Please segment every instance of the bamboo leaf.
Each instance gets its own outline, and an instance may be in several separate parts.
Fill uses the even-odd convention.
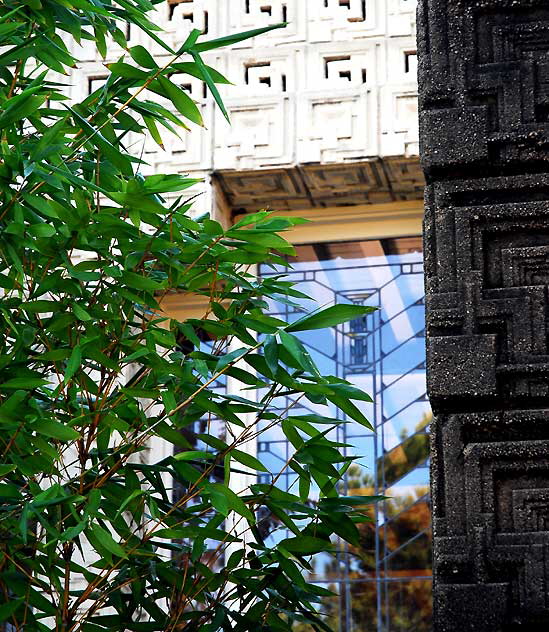
[[[41,420],[35,424],[36,431],[45,436],[64,441],[72,441],[80,438],[80,434],[72,428],[64,424],[54,420]]]
[[[332,550],[332,544],[328,541],[311,536],[301,535],[296,537],[285,539],[280,542],[280,546],[288,552],[299,555],[309,555]]]
[[[148,50],[141,45],[137,45],[130,48],[130,54],[133,60],[140,65],[146,68],[151,69],[157,69],[158,65]]]
[[[377,310],[376,308],[370,307],[347,304],[338,304],[313,313],[302,318],[285,328],[287,332],[294,332],[321,329],[338,325],[364,316]]]
[[[102,134],[98,128],[94,128],[89,122],[74,109],[65,105],[72,115],[75,122],[84,132],[84,137],[104,153],[105,157],[109,159],[124,175],[133,175],[133,170],[131,161],[127,155],[119,149],[111,144]]]
[[[40,88],[34,88],[26,91],[21,94],[10,99],[3,104],[0,116],[0,129],[8,127],[14,123],[29,117],[35,113],[38,109],[47,100],[47,95],[36,95]]]
[[[188,119],[200,126],[203,126],[203,121],[201,113],[199,109],[195,103],[186,92],[167,78],[160,76],[149,85],[150,89],[160,95],[170,100],[178,112]]]
[[[120,544],[116,542],[110,533],[97,524],[89,526],[89,529],[100,545],[112,554],[122,558],[127,558],[126,552]]]
[[[199,52],[204,52],[218,48],[232,45],[251,38],[256,37],[276,29],[285,28],[288,23],[280,23],[232,35],[219,38],[205,42],[199,43],[194,47],[194,51]],[[193,48],[189,50],[192,52]]]
[[[223,515],[227,517],[230,511],[234,511],[248,520],[251,524],[255,523],[255,517],[248,507],[238,495],[224,484],[216,483],[209,483],[205,485],[204,489],[211,499],[213,506]]]
[[[247,453],[237,449],[233,449],[229,452],[233,459],[255,471],[265,472],[269,471],[257,458]]]

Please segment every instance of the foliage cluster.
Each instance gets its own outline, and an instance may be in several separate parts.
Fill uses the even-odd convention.
[[[127,149],[128,140],[142,133],[162,144],[162,133],[187,133],[188,123],[202,125],[199,107],[170,77],[181,72],[202,79],[223,110],[216,84],[227,81],[202,61],[203,52],[261,34],[259,30],[205,42],[196,30],[174,51],[147,16],[154,7],[150,0],[4,0],[0,6],[0,571],[0,621],[17,631],[192,630],[290,630],[297,620],[326,630],[318,605],[327,592],[302,577],[310,555],[331,549],[334,534],[356,544],[367,498],[338,497],[337,483],[352,461],[330,433],[348,418],[369,425],[356,403],[369,397],[339,378],[321,375],[295,333],[337,324],[362,315],[369,309],[352,305],[330,306],[286,323],[267,315],[267,300],[291,302],[302,295],[283,278],[257,279],[252,272],[256,262],[281,262],[293,249],[280,234],[297,221],[260,212],[227,229],[209,217],[192,218],[186,192],[196,181],[179,174],[143,175],[144,163]],[[263,431],[277,424],[295,449],[285,466],[295,473],[297,484],[289,493],[276,488],[279,472],[270,472],[247,448]],[[115,46],[122,54],[109,64],[105,84],[77,104],[66,96],[77,72],[79,44],[94,46],[103,57]],[[163,314],[162,301],[172,291],[188,297],[202,296],[207,307],[203,318],[180,322]],[[298,415],[276,412],[272,403],[282,396],[326,406],[324,414]],[[127,44],[124,25],[140,29],[166,53],[160,62],[145,47]],[[269,483],[252,482],[245,490],[233,489],[233,478],[258,472],[270,475]],[[265,533],[256,517],[268,513],[284,528],[278,534]],[[241,383],[239,397],[217,388],[226,377]],[[161,455],[150,447],[160,442],[171,447]]]

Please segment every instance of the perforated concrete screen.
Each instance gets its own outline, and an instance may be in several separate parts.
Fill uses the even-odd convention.
[[[202,194],[197,204],[201,212],[216,206],[209,181],[211,172],[221,172],[228,177],[241,171],[278,170],[282,174],[298,165],[307,170],[305,186],[293,196],[288,208],[303,208],[301,197],[306,201],[308,180],[312,180],[313,198],[327,199],[318,189],[318,173],[311,168],[347,164],[351,173],[367,172],[388,202],[392,197],[387,182],[400,194],[421,198],[422,179],[418,167],[416,19],[416,0],[168,0],[157,5],[153,20],[167,29],[167,42],[177,49],[193,28],[201,30],[208,39],[287,20],[287,27],[225,49],[204,54],[205,62],[222,72],[234,85],[219,86],[232,123],[229,127],[200,79],[181,74],[180,84],[199,105],[206,127],[178,137],[164,134],[164,151],[151,140],[144,144],[139,136],[127,138],[129,148],[148,162],[143,171],[162,172],[175,170],[206,178],[206,183],[194,189]],[[84,41],[78,57],[86,60],[80,67],[71,94],[81,99],[100,85],[106,74],[103,60],[94,58],[93,49]],[[135,28],[130,31],[131,45],[142,44],[162,62],[166,51]],[[383,201],[368,193],[372,184],[358,180],[357,185],[365,201]],[[116,61],[124,52],[115,45],[110,45],[107,61]],[[361,204],[350,181],[345,203]],[[263,204],[271,202],[261,180],[253,186],[263,194]],[[327,170],[325,176],[334,178],[334,187],[341,181],[341,174]],[[400,174],[403,159],[408,173]],[[378,163],[379,157],[385,158],[385,167]]]

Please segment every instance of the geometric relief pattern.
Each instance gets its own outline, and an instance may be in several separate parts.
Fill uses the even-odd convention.
[[[418,12],[420,137],[422,163],[427,180],[425,226],[428,389],[436,420],[432,423],[432,472],[434,540],[434,603],[436,632],[466,630],[504,632],[548,630],[549,620],[549,441],[547,399],[549,395],[549,225],[549,9],[543,0],[422,0]]]
[[[424,69],[422,78],[423,122],[425,131],[423,152],[426,166],[430,168],[467,163],[481,164],[485,161],[502,164],[546,162],[549,135],[549,9],[545,0],[522,0],[518,2],[503,0],[474,1],[442,0],[424,2],[420,11],[427,37],[419,39],[423,54],[429,58],[429,67]]]
[[[433,489],[434,535],[436,547],[434,573],[437,580],[435,595],[438,629],[452,631],[464,630],[508,632],[525,629],[534,632],[546,631],[549,602],[549,589],[547,570],[549,566],[549,435],[546,428],[547,411],[512,411],[514,412],[466,413],[439,417],[432,428],[437,446],[432,462],[434,484]],[[494,431],[497,427],[498,437],[499,441],[494,441]],[[467,610],[463,609],[463,599],[467,599]]]
[[[421,199],[425,182],[417,158],[396,157],[355,163],[325,165],[311,164],[298,165],[292,168],[286,168],[238,171],[230,170],[221,170],[214,174],[230,208],[237,212],[252,212],[257,209],[266,207],[281,210],[296,210],[314,207],[345,206],[360,204],[376,204]]]
[[[195,28],[206,40],[287,21],[287,27],[236,43],[229,47],[205,52],[204,61],[227,77],[234,85],[218,86],[233,125],[228,125],[219,111],[213,107],[213,98],[201,80],[181,74],[171,77],[201,107],[205,128],[201,133],[182,134],[182,140],[163,133],[164,150],[151,141],[142,152],[151,172],[162,172],[169,167],[182,173],[287,169],[309,165],[360,164],[381,157],[385,160],[414,158],[417,165],[418,144],[415,21],[415,0],[230,0],[163,0],[155,3],[154,22],[165,28],[165,41],[177,51]],[[84,49],[76,51],[83,59],[82,70],[93,83],[105,76],[104,60],[97,59],[94,50],[83,42]],[[143,45],[162,66],[167,60],[166,51],[139,28],[130,27],[131,45]],[[381,201],[419,199],[423,193],[421,186],[409,180],[407,189],[380,190]],[[359,182],[359,189],[349,188],[348,196],[337,194],[341,205],[364,203],[364,186]],[[115,61],[125,52],[112,42],[108,48],[106,61]],[[308,194],[305,188],[297,206],[290,201],[282,209],[305,208]],[[87,84],[80,91],[77,84],[70,94],[76,98],[87,91]],[[143,148],[138,142],[131,142],[131,150],[140,155]],[[368,198],[376,203],[375,194],[367,192]],[[319,205],[326,203],[322,193]]]
[[[311,163],[359,162],[372,157],[416,156],[418,152],[416,67],[415,62],[415,0],[237,0],[230,4],[228,29],[232,32],[249,29],[283,20],[290,22],[287,28],[273,31],[267,35],[235,44],[229,51],[221,52],[226,66],[220,68],[238,87],[220,88],[233,122],[232,132],[225,129],[221,116],[215,121],[214,166],[215,171],[229,169],[250,170]],[[276,133],[268,130],[272,124]]]
[[[440,400],[463,396],[473,399],[500,398],[512,403],[526,397],[530,399],[543,398],[549,394],[549,383],[546,379],[549,367],[548,327],[549,227],[548,191],[543,190],[549,183],[548,176],[514,176],[438,183],[430,187],[426,224],[428,283],[431,290],[428,300],[428,309],[431,396],[435,404]]]

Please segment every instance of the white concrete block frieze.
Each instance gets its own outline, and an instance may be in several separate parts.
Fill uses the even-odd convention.
[[[164,150],[152,143],[135,149],[149,162],[148,171],[174,170],[202,174],[218,171],[284,169],[313,164],[332,165],[398,157],[415,158],[418,152],[415,22],[416,0],[169,0],[157,6],[156,20],[167,29],[167,42],[174,47],[179,46],[194,27],[200,29],[206,37],[214,37],[285,21],[289,23],[287,27],[206,55],[206,61],[226,75],[235,85],[220,87],[233,124],[229,126],[214,106],[201,81],[192,77],[181,77],[181,85],[201,107],[206,129],[182,134],[181,138],[165,136]],[[100,83],[106,71],[100,61],[86,54],[83,66],[86,84],[74,86],[74,96],[82,97]],[[165,52],[143,35],[135,32],[133,41],[144,45],[161,59]],[[122,53],[114,47],[109,57],[115,58]]]

